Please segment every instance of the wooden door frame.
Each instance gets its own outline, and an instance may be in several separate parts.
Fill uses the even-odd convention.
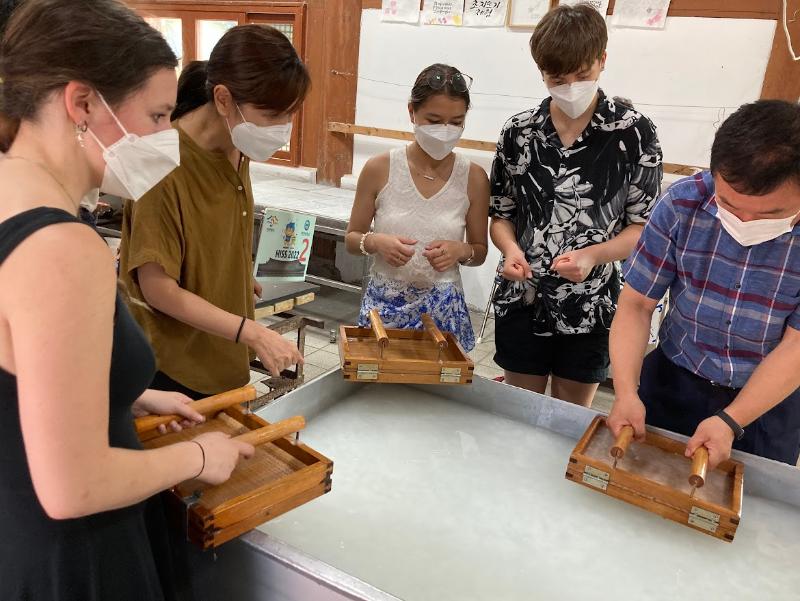
[[[148,8],[164,16],[171,16],[166,11],[223,12],[240,12],[246,14],[262,14],[303,5],[303,46],[301,54],[312,75],[312,89],[302,109],[302,125],[295,134],[301,142],[298,149],[299,155],[292,163],[316,168],[320,182],[337,184],[342,176],[352,172],[353,136],[342,136],[326,130],[329,122],[355,123],[358,68],[358,46],[360,42],[360,12],[365,9],[381,9],[381,0],[306,0],[302,2],[281,2],[245,0],[127,0],[139,10]],[[672,0],[669,16],[768,19],[778,22],[761,94],[761,98],[778,98],[796,102],[800,96],[800,63],[791,61],[781,25],[782,13],[781,0]],[[798,53],[800,51],[800,22],[790,23]],[[789,0],[791,14],[800,7],[800,0]],[[613,14],[615,0],[611,0],[608,13]],[[184,46],[188,32],[184,31]]]
[[[142,15],[164,18],[180,18],[182,22],[182,37],[183,55],[182,59],[184,66],[197,58],[197,20],[226,20],[235,21],[240,25],[250,23],[290,23],[294,26],[293,43],[300,57],[305,60],[305,36],[306,2],[260,2],[218,1],[210,0],[195,2],[180,0],[128,0],[128,3]],[[303,111],[302,109],[293,117],[293,129],[289,152],[279,151],[267,162],[280,165],[299,166],[302,157],[303,135],[304,128]]]

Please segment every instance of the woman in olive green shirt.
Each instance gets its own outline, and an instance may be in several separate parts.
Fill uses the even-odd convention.
[[[121,275],[130,290],[133,313],[146,331],[156,352],[159,371],[151,387],[158,389],[177,390],[195,398],[215,394],[248,383],[251,348],[273,375],[303,360],[296,346],[254,321],[254,294],[261,295],[253,276],[252,253],[254,203],[249,174],[249,159],[264,161],[289,141],[292,114],[300,107],[310,85],[309,75],[288,39],[275,28],[247,24],[228,31],[217,44],[207,62],[193,62],[185,68],[179,81],[178,103],[171,119],[180,136],[180,166],[139,201],[126,203],[120,261]]]

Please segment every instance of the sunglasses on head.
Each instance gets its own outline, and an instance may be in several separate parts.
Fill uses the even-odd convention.
[[[435,90],[439,90],[443,88],[449,83],[454,91],[459,92],[465,92],[469,90],[474,79],[468,75],[458,72],[448,76],[443,71],[434,71],[429,74],[427,81],[428,86]]]

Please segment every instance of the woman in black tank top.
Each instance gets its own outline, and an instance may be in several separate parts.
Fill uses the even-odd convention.
[[[218,434],[204,434],[193,440],[155,450],[141,451],[133,423],[133,410],[199,416],[181,406],[142,397],[155,372],[154,358],[145,337],[116,293],[115,273],[105,242],[76,218],[81,197],[95,187],[136,199],[172,169],[177,148],[168,138],[169,114],[175,102],[175,57],[162,37],[139,17],[116,0],[26,0],[11,18],[0,45],[0,77],[3,101],[0,107],[0,179],[0,530],[0,600],[5,601],[145,601],[175,598],[168,585],[170,565],[154,558],[152,537],[163,533],[148,524],[144,502],[158,492],[193,476],[214,484],[226,480],[240,457],[254,450]]]

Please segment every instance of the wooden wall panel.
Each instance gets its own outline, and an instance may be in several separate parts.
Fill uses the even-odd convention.
[[[357,83],[358,55],[360,40],[361,0],[308,0],[307,60],[312,76],[312,90],[304,108],[304,127],[301,164],[318,168],[317,178],[320,183],[338,184],[342,176],[352,172],[353,138],[335,135],[327,131],[327,123],[331,121],[353,122],[355,118]]]
[[[324,0],[309,0],[307,7],[306,20],[306,52],[305,61],[311,75],[312,83],[310,92],[303,105],[303,121],[305,125],[302,134],[300,165],[317,167],[321,156],[320,134],[318,130],[319,124],[324,122],[325,100],[325,70],[324,66],[325,62],[324,27],[325,15]]]
[[[277,1],[265,0],[261,1],[245,0],[125,0],[126,4],[131,5],[140,10],[149,8],[158,9],[177,8],[183,10],[221,11],[226,12],[236,11],[247,12],[258,12],[270,7],[295,7],[304,2],[300,1]]]
[[[781,99],[796,103],[800,97],[800,62],[792,59],[781,20],[776,29],[771,56],[767,68],[760,98],[771,99]],[[789,0],[788,25],[792,38],[795,54],[800,55],[800,0]]]

